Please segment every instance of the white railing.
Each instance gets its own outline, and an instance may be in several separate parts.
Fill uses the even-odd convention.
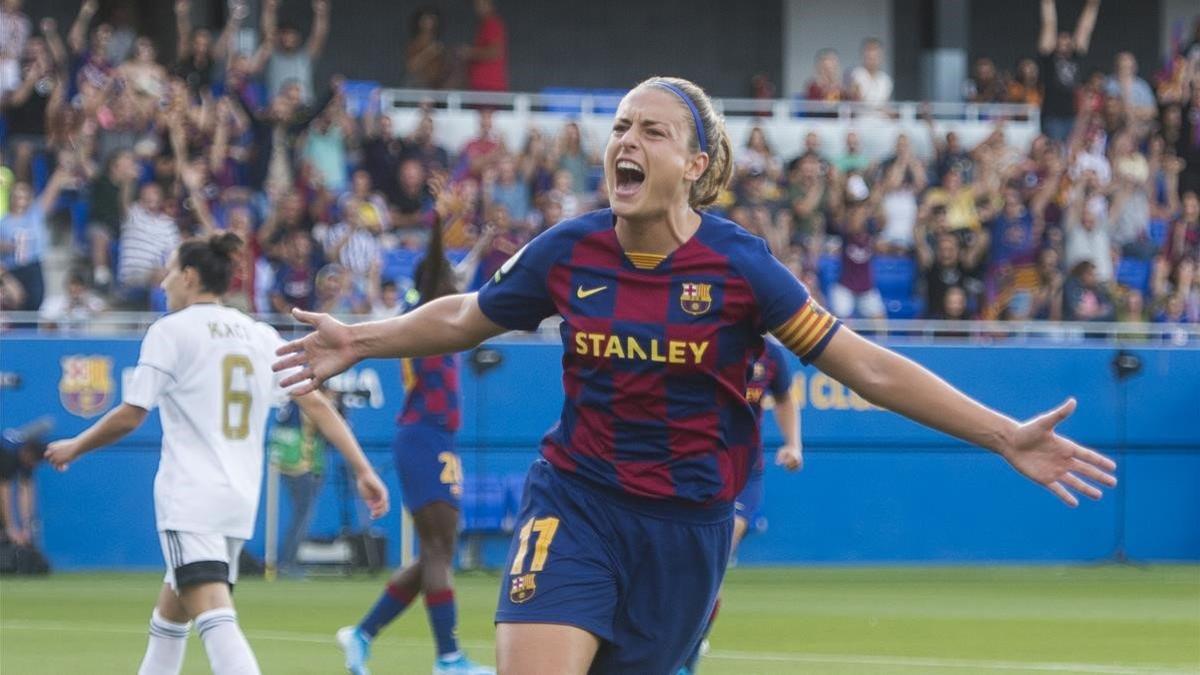
[[[992,345],[1113,345],[1178,347],[1200,349],[1200,324],[1048,322],[896,320],[879,321],[851,319],[845,323],[853,329],[876,340],[891,343],[910,343]],[[109,312],[91,318],[84,322],[52,322],[43,320],[35,313],[6,312],[0,315],[0,340],[16,337],[98,337],[139,338],[161,314],[147,312]],[[257,317],[279,329],[285,337],[306,333],[309,328],[286,315],[271,314]],[[527,336],[532,339],[557,341],[558,320],[547,320],[536,335],[513,333],[508,338]],[[349,322],[364,321],[362,316],[340,317]]]
[[[780,121],[796,117],[819,117],[843,120],[885,116],[907,122],[917,121],[924,110],[935,119],[973,122],[1004,119],[1038,124],[1040,117],[1039,107],[1025,104],[987,104],[948,102],[894,102],[882,107],[858,102],[832,102],[784,99],[713,98],[714,106],[728,118],[745,117],[771,117]],[[436,109],[459,111],[485,107],[522,114],[537,112],[557,112],[570,115],[589,116],[596,115],[611,116],[621,100],[621,95],[614,93],[524,93],[399,89],[381,89],[380,101],[383,111],[431,106]]]

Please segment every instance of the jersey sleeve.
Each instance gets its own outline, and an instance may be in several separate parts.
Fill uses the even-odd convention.
[[[806,287],[777,259],[771,254],[762,240],[751,236],[755,243],[745,245],[737,262],[740,272],[750,283],[758,306],[761,323],[760,329],[771,333],[789,350],[798,355],[806,365],[819,356],[842,324],[811,297]]]
[[[777,399],[788,396],[790,392],[792,375],[788,361],[782,347],[772,341],[768,341],[767,348],[769,356],[775,363],[774,373],[769,386],[772,396]]]
[[[178,348],[162,322],[157,322],[149,328],[142,343],[137,364],[123,394],[123,402],[149,411],[156,407],[161,396],[172,388],[177,381]]]
[[[512,256],[478,292],[479,309],[493,322],[510,330],[536,330],[541,321],[557,312],[547,282],[549,272],[561,248],[562,239],[553,227],[534,239]]]

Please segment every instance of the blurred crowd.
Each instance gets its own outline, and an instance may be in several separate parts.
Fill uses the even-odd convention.
[[[531,128],[519,147],[509,147],[494,128],[491,110],[478,110],[478,131],[462,148],[438,145],[438,111],[425,107],[411,128],[395,128],[373,92],[356,106],[342,77],[314,82],[314,64],[322,58],[330,20],[329,0],[312,0],[313,24],[307,34],[278,20],[278,0],[263,0],[257,49],[243,53],[233,47],[248,13],[236,4],[219,32],[191,26],[188,0],[176,1],[178,40],[172,61],[112,16],[98,22],[96,0],[86,0],[64,40],[52,19],[32,24],[18,0],[0,1],[0,104],[4,125],[3,166],[0,170],[0,308],[40,311],[46,320],[68,326],[110,309],[164,309],[158,285],[167,255],[183,237],[226,228],[247,240],[227,301],[250,312],[283,313],[294,307],[378,318],[399,313],[411,297],[411,276],[429,233],[436,189],[445,192],[449,215],[442,230],[462,289],[476,288],[529,239],[561,220],[607,204],[598,158],[604,144],[567,119],[551,133]],[[1027,149],[1011,145],[1002,118],[985,140],[970,147],[923,111],[923,129],[935,149],[934,157],[917,157],[911,138],[901,134],[886,158],[868,158],[853,130],[833,149],[811,132],[800,148],[779,148],[761,127],[736,152],[736,179],[714,208],[765,238],[774,253],[840,317],[895,318],[1200,322],[1200,31],[1182,44],[1149,84],[1130,53],[1116,54],[1112,74],[1080,72],[1099,2],[1089,2],[1072,33],[1058,30],[1054,0],[1044,0],[1042,35],[1011,76],[980,58],[964,91],[968,101],[1040,104],[1043,131]],[[412,18],[406,52],[407,86],[507,90],[507,34],[491,1],[478,0],[476,41],[455,50],[441,43],[437,11],[420,9]],[[883,44],[866,39],[857,66],[844,72],[836,52],[821,51],[806,95],[816,101],[860,101],[876,108],[862,123],[887,124],[893,81],[883,69]],[[54,219],[69,224],[72,263],[61,293],[47,297],[44,266]],[[774,87],[760,78],[754,88],[768,96]]]

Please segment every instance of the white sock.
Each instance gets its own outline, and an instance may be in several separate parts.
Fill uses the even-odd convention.
[[[195,625],[204,643],[213,675],[260,675],[260,670],[253,653],[237,622],[236,613],[232,608],[225,607],[206,611],[196,617]]]
[[[190,623],[177,623],[166,619],[155,609],[150,620],[148,645],[142,662],[137,675],[178,675],[183,664]]]

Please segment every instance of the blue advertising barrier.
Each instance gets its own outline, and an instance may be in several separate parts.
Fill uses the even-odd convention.
[[[739,555],[742,563],[822,563],[1092,561],[1121,557],[1139,560],[1200,560],[1200,349],[1129,348],[1142,362],[1141,372],[1122,382],[1113,375],[1114,347],[900,345],[892,346],[989,405],[1022,419],[1076,396],[1079,410],[1060,427],[1064,433],[1119,460],[1121,485],[1100,502],[1067,509],[1048,493],[1015,474],[997,457],[873,407],[827,375],[795,363],[793,395],[800,401],[806,466],[792,475],[769,464],[780,435],[769,413],[764,431],[768,454],[764,531],[748,540]],[[463,428],[457,437],[469,486],[476,491],[464,503],[466,530],[492,532],[510,525],[523,476],[543,433],[557,418],[562,404],[560,346],[537,339],[507,338],[487,344],[489,367],[475,371],[472,354],[463,355]],[[161,432],[155,412],[144,426],[116,445],[86,458],[61,475],[43,466],[36,475],[45,551],[58,568],[149,568],[161,566],[151,494]],[[137,360],[138,339],[6,337],[0,343],[0,426],[15,426],[48,413],[56,419],[55,438],[76,434],[120,401],[121,383]],[[403,400],[397,361],[368,361],[332,382],[333,389],[348,392],[349,419],[364,448],[398,499],[398,484],[390,453],[395,415]],[[313,533],[331,535],[344,526],[359,527],[366,521],[359,506],[346,499],[340,462],[331,460]],[[397,557],[398,510],[375,524],[389,535],[392,558]],[[499,536],[484,551],[485,563],[499,564],[505,544]],[[262,552],[262,513],[250,551]]]

